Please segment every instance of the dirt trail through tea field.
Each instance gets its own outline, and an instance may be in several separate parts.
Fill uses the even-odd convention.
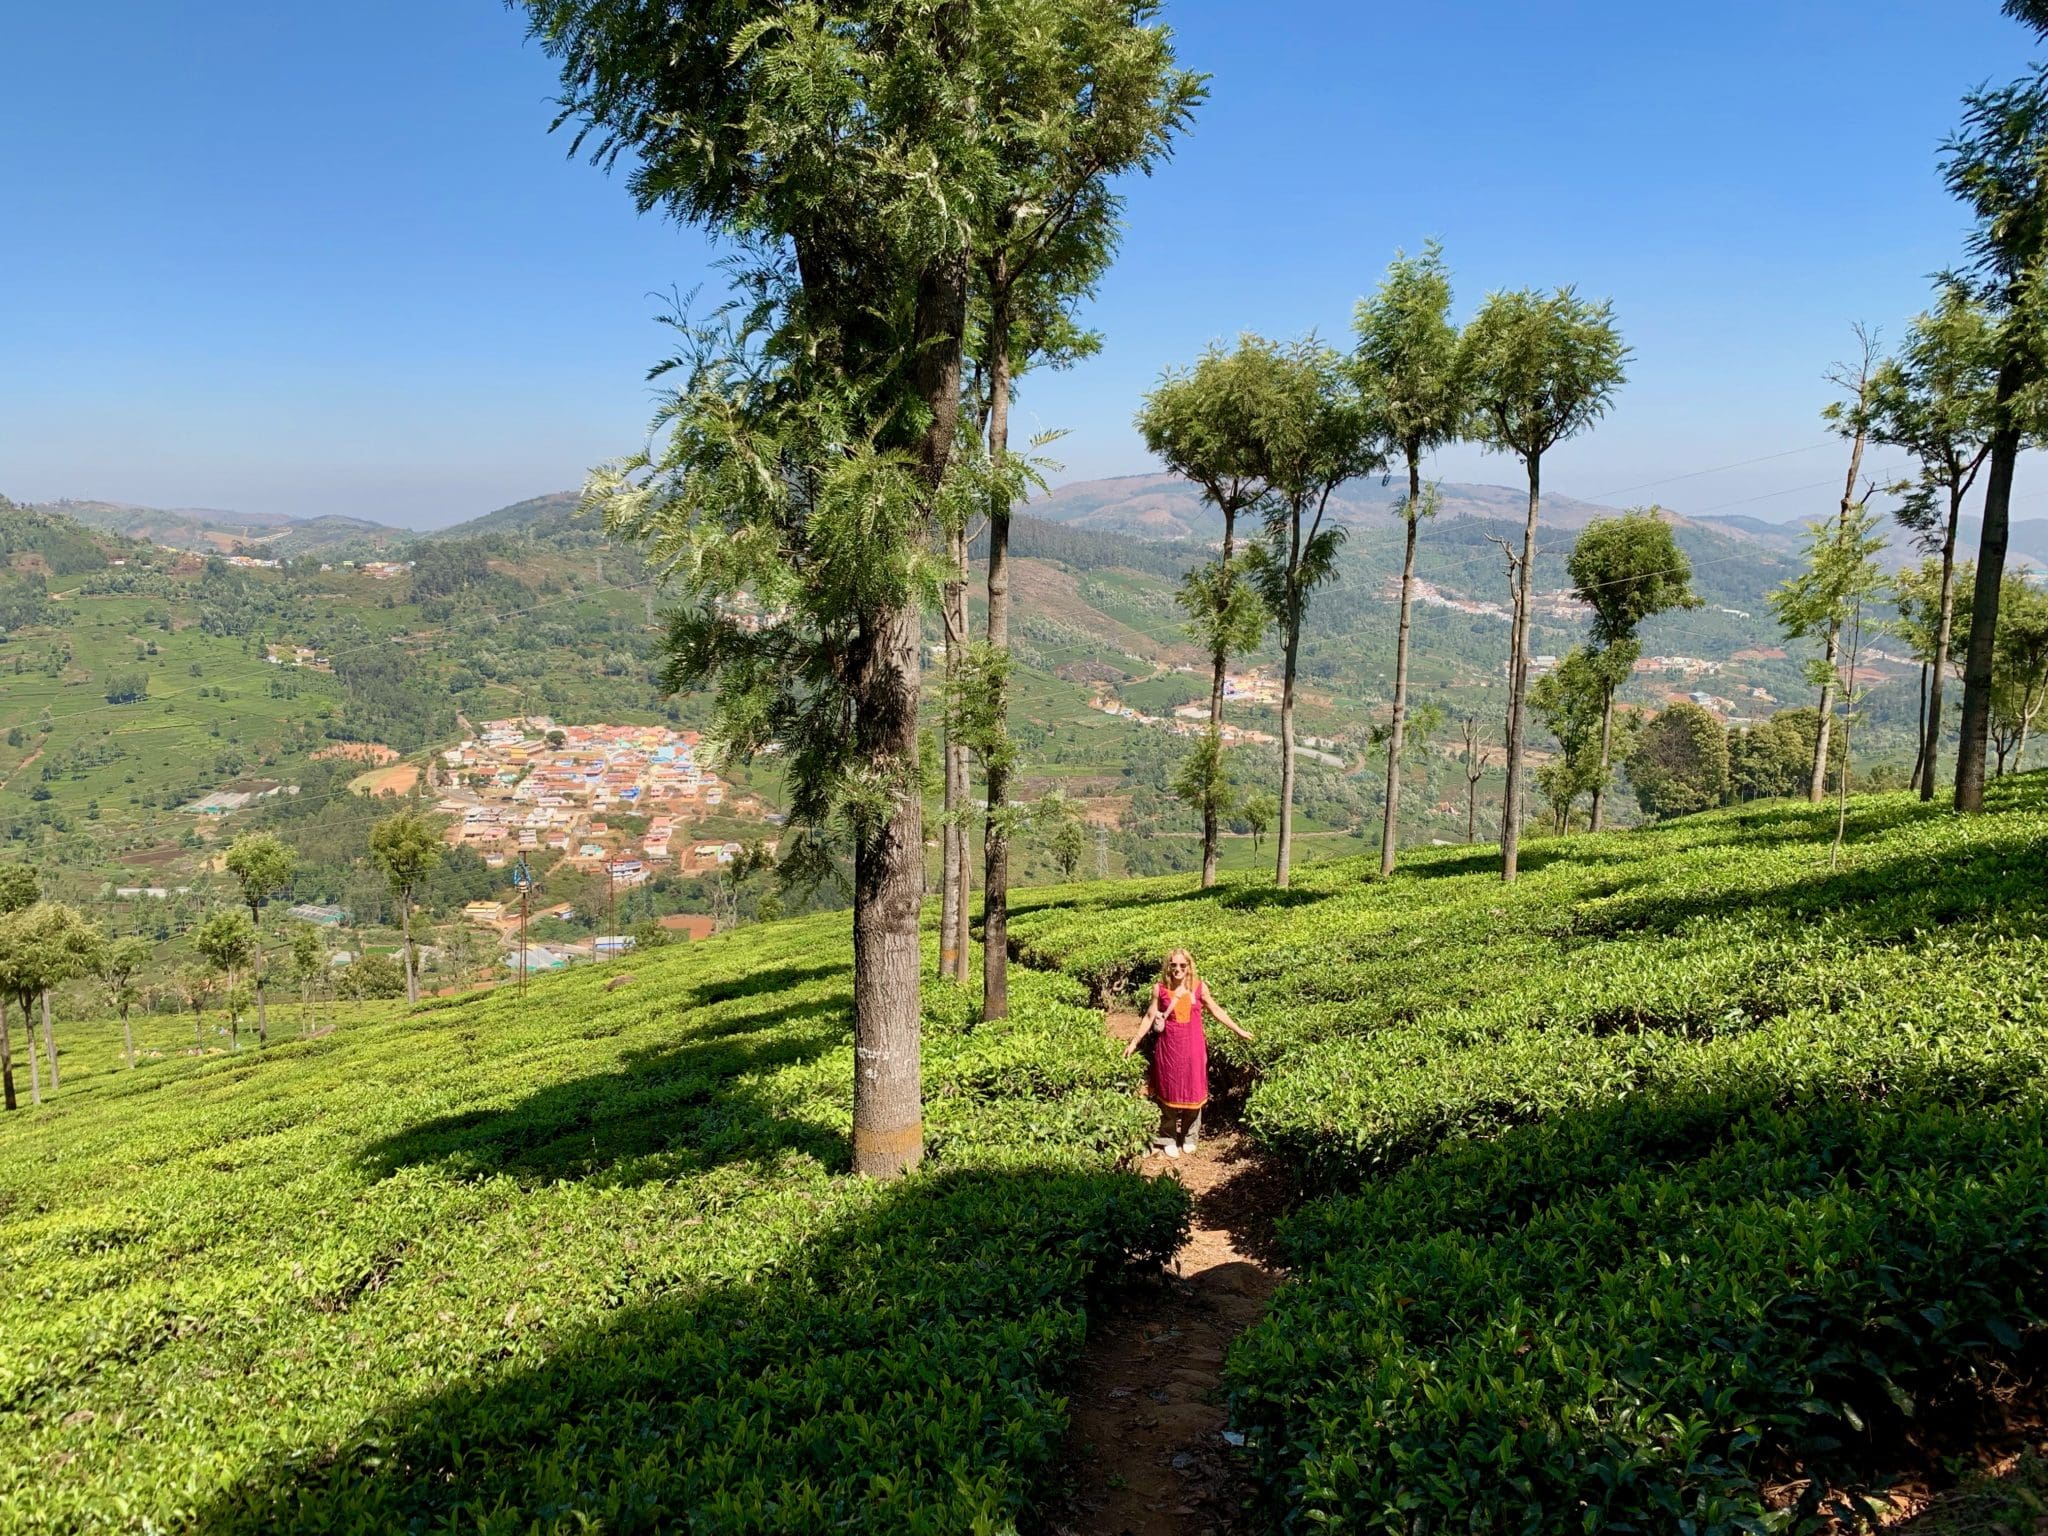
[[[1192,1234],[1165,1276],[1113,1297],[1092,1332],[1068,1394],[1072,1421],[1064,1451],[1070,1488],[1045,1523],[1052,1536],[1197,1536],[1235,1531],[1244,1494],[1228,1442],[1220,1376],[1225,1352],[1237,1335],[1261,1316],[1280,1277],[1273,1251],[1272,1223],[1287,1199],[1287,1182],[1240,1135],[1232,1105],[1213,1102],[1197,1152],[1174,1159],[1147,1157],[1142,1170],[1150,1176],[1179,1178],[1195,1199]],[[1112,1013],[1107,1028],[1121,1042],[1136,1036],[1141,1021],[1131,1013]]]

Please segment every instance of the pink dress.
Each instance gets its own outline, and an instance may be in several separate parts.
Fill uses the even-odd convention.
[[[1153,1053],[1152,1086],[1155,1099],[1168,1108],[1199,1111],[1206,1103],[1209,1094],[1203,1010],[1199,986],[1177,996],[1162,983],[1156,988],[1155,1001],[1165,1020]]]

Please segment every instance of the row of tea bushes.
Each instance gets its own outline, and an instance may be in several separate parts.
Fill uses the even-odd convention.
[[[0,1504],[8,1530],[396,1531],[429,1530],[972,1531],[1010,1526],[1048,1475],[1066,1418],[1056,1384],[1079,1348],[1088,1306],[1124,1273],[1155,1267],[1177,1247],[1189,1216],[1183,1192],[1117,1171],[1150,1129],[1133,1078],[1073,982],[1019,974],[1012,1021],[969,1029],[969,998],[934,987],[926,1010],[928,1171],[891,1187],[845,1178],[853,1072],[844,916],[768,926],[632,959],[635,983],[607,992],[615,967],[536,981],[523,1001],[513,992],[362,1012],[320,1039],[93,1076],[43,1109],[0,1120]]]

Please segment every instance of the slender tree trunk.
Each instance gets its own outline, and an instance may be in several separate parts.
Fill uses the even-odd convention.
[[[239,1012],[236,994],[238,985],[238,968],[230,967],[227,972],[228,980],[228,995],[226,1001],[226,1007],[230,1017],[231,1049],[239,1050]]]
[[[4,996],[0,996],[0,1096],[4,1096],[4,1109],[9,1112],[18,1108],[17,1093],[12,1060],[11,1029]]]
[[[1615,690],[1612,683],[1604,683],[1598,770],[1592,791],[1590,817],[1590,831],[1597,833],[1603,829],[1603,816],[1605,792],[1611,768],[1611,739]]]
[[[1224,700],[1229,656],[1226,648],[1220,644],[1212,651],[1212,685],[1210,699],[1209,724],[1220,760]],[[1218,809],[1213,796],[1206,800],[1203,809],[1203,839],[1201,888],[1208,889],[1216,884],[1220,828]],[[1234,527],[1236,508],[1226,502],[1223,506],[1222,579],[1218,599],[1227,606],[1235,580],[1229,567],[1234,555]]]
[[[1298,587],[1302,553],[1301,508],[1298,504],[1289,510],[1289,545],[1281,619],[1283,626],[1283,676],[1281,722],[1281,790],[1276,846],[1276,886],[1285,890],[1290,884],[1292,852],[1292,804],[1295,776],[1294,695],[1303,594]]]
[[[983,1019],[1007,1018],[1007,915],[1009,835],[1007,812],[1010,787],[1006,755],[997,749],[985,766],[988,812],[984,834]],[[1007,452],[1011,385],[1009,275],[1006,252],[999,247],[991,259],[989,281],[991,291],[988,447],[990,466],[999,471]],[[987,588],[987,639],[990,649],[1007,667],[1009,644],[1009,541],[1011,506],[998,473],[998,491],[990,507],[990,536]],[[997,696],[991,716],[998,749],[1007,735],[1007,670],[996,681]]]
[[[1840,778],[1837,829],[1830,857],[1830,870],[1835,869],[1845,836],[1847,800],[1849,796],[1853,765],[1852,742],[1853,712],[1845,712],[1843,727],[1844,764]],[[1848,686],[1844,689],[1845,703],[1853,699],[1856,670],[1860,659],[1861,607],[1860,599],[1855,611],[1849,657]]]
[[[60,1084],[58,1053],[54,1038],[51,1003],[48,990],[44,989],[41,995],[41,1007],[44,1045],[50,1080],[50,1090],[53,1095],[58,1091]]]
[[[1837,616],[1830,619],[1825,636],[1824,655],[1828,677],[1821,690],[1814,757],[1810,772],[1809,801],[1817,805],[1825,798],[1838,658],[1840,654],[1840,620]],[[1838,527],[1845,534],[1856,505],[1855,489],[1866,444],[1866,431],[1860,424],[1852,438],[1852,450],[1839,511]]]
[[[410,1006],[418,1002],[416,963],[410,925],[411,897],[409,892],[401,896],[401,915],[407,1001]]]
[[[1409,485],[1405,519],[1405,550],[1399,602],[1395,683],[1389,739],[1380,867],[1382,876],[1390,875],[1395,869],[1401,762],[1406,716],[1412,593],[1418,529],[1418,514],[1421,495],[1418,454],[1411,449],[1407,457]]]
[[[43,1101],[33,1014],[27,999],[22,998],[22,1007],[26,1053],[30,1072],[32,1105],[39,1107]]]
[[[944,749],[943,819],[941,829],[942,871],[939,958],[939,976],[956,979],[959,967],[958,944],[961,877],[966,846],[964,838],[965,785],[960,745],[948,731]],[[950,566],[942,609],[947,648],[945,682],[949,703],[957,699],[962,657],[966,641],[965,583],[966,579],[966,531],[963,526],[950,536]]]
[[[971,822],[972,792],[971,755],[963,744],[956,753],[961,789],[961,804],[970,817],[954,830],[959,862],[959,890],[955,913],[955,945],[956,959],[953,979],[962,986],[970,985],[972,968],[971,931],[973,876],[974,861],[971,855]]]
[[[252,963],[254,988],[257,1010],[259,1048],[267,1047],[267,1014],[265,980],[265,967],[259,921],[255,928],[256,955]]]
[[[1985,756],[1990,717],[1996,631],[2009,534],[2009,511],[2016,461],[2023,445],[2020,432],[2010,423],[2012,403],[2024,384],[2026,364],[2020,356],[2009,356],[2001,367],[1995,387],[2001,428],[1992,440],[1982,515],[1982,528],[1975,577],[1971,634],[1964,667],[1964,693],[1955,783],[1955,809],[1974,813],[1983,809]]]
[[[1501,838],[1504,883],[1512,883],[1518,876],[1520,837],[1522,824],[1525,736],[1523,718],[1528,669],[1527,662],[1533,571],[1540,504],[1540,456],[1528,461],[1528,502],[1523,549],[1517,573],[1509,672],[1509,703],[1506,725],[1506,781],[1503,800]]]
[[[1930,731],[1928,706],[1929,702],[1929,664],[1923,660],[1920,673],[1917,722],[1918,733],[1913,768],[1909,780],[1909,789],[1919,792],[1931,777],[1928,750]],[[1928,794],[1923,792],[1921,799],[1928,799]]]
[[[1935,770],[1940,735],[1939,724],[1942,715],[1944,676],[1949,662],[1955,604],[1954,581],[1954,555],[1964,491],[1952,482],[1950,489],[1950,507],[1941,554],[1939,608],[1931,680],[1926,681],[1927,708],[1918,770],[1920,799],[1931,803],[1935,792]]]
[[[120,1010],[124,1041],[124,1051],[127,1068],[132,1070],[135,1064],[135,1060],[129,1007],[124,1003]]]

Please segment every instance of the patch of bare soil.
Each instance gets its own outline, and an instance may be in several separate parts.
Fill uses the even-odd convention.
[[[1064,1453],[1072,1484],[1043,1522],[1048,1536],[1166,1536],[1170,1533],[1227,1533],[1237,1530],[1246,1495],[1229,1441],[1220,1375],[1225,1353],[1238,1334],[1258,1320],[1280,1278],[1272,1226],[1290,1197],[1285,1179],[1240,1135],[1230,1103],[1217,1101],[1196,1151],[1177,1158],[1147,1157],[1144,1173],[1180,1179],[1195,1199],[1192,1232],[1166,1276],[1133,1286],[1112,1300],[1090,1339],[1069,1389],[1071,1424]],[[1134,1014],[1111,1014],[1107,1024],[1114,1038],[1129,1040],[1139,1028]]]

